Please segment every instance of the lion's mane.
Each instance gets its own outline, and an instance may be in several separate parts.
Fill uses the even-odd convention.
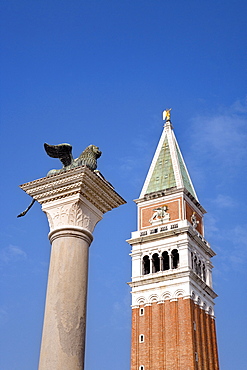
[[[93,145],[89,145],[74,162],[76,163],[76,166],[85,165],[92,170],[96,170],[97,166],[97,160],[101,155],[102,153],[97,146]]]

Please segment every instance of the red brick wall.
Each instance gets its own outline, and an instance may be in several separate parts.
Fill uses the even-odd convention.
[[[143,365],[146,370],[219,370],[215,326],[214,319],[209,316],[199,306],[195,305],[192,300],[179,298],[177,301],[166,301],[160,304],[156,303],[144,307],[144,315],[140,317],[139,308],[132,309],[132,342],[131,365],[131,370],[139,370],[139,366]],[[140,344],[139,339],[142,333],[144,336],[144,342]],[[196,361],[196,352],[198,356],[198,361]]]

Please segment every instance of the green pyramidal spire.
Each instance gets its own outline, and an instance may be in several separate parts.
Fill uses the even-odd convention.
[[[146,194],[166,190],[172,188],[178,188],[176,189],[185,188],[190,192],[196,200],[198,200],[191,180],[177,142],[170,119],[170,109],[163,112],[163,118],[166,122],[157,148],[140,196],[141,199]]]

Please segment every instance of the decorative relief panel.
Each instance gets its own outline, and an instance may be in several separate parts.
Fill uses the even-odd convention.
[[[140,212],[139,216],[140,224],[139,228],[141,229],[150,227],[151,226],[159,225],[177,221],[182,219],[181,198],[177,198],[171,201],[167,201],[165,205],[164,202],[156,203],[154,209],[154,205],[150,205],[140,208],[139,212]]]
[[[203,235],[202,218],[199,214],[192,209],[190,205],[186,202],[186,216],[187,220],[191,223],[192,227],[198,231],[201,235]]]
[[[161,207],[157,207],[153,209],[153,213],[151,219],[150,217],[149,223],[153,225],[163,224],[165,222],[170,220],[170,216],[168,212],[168,206],[166,205],[162,205]]]

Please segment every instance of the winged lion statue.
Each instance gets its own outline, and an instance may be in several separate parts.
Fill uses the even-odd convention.
[[[50,170],[47,175],[48,176],[62,172],[73,168],[79,166],[85,165],[92,170],[96,170],[97,166],[97,160],[101,155],[102,153],[97,146],[93,145],[89,145],[81,154],[78,158],[74,159],[72,155],[72,145],[65,143],[57,145],[50,145],[45,142],[44,146],[46,153],[51,157],[55,158],[59,158],[63,165],[63,168],[58,170]]]
[[[81,154],[78,158],[74,159],[72,153],[72,147],[70,144],[66,143],[55,145],[50,145],[44,142],[44,147],[46,152],[50,157],[55,158],[59,158],[63,165],[62,169],[53,169],[48,172],[46,176],[50,176],[61,173],[79,166],[86,166],[94,172],[97,168],[97,160],[101,155],[102,153],[97,146],[93,145],[89,145]],[[35,201],[34,198],[25,211],[21,212],[17,217],[21,217],[25,215],[29,210],[32,206]],[[103,176],[99,174],[101,177]]]

